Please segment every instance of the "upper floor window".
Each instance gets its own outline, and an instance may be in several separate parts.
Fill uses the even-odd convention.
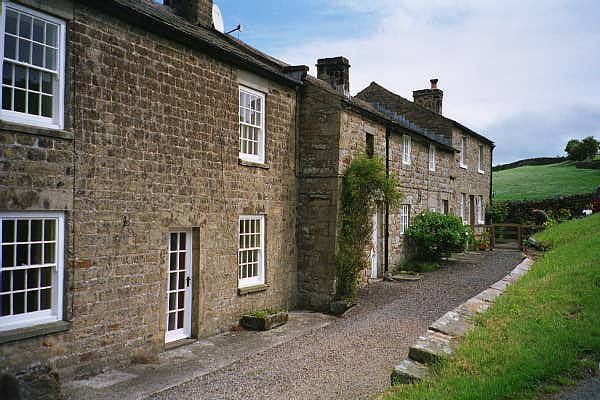
[[[430,171],[434,172],[436,168],[436,150],[435,145],[431,144],[429,147],[429,171]]]
[[[64,125],[64,102],[65,40],[66,26],[64,21],[10,2],[3,2],[3,16],[1,25],[3,54],[1,103],[2,107],[0,114],[2,120],[23,124],[56,129],[62,129]]]
[[[467,145],[467,137],[465,136],[461,136],[461,141],[460,160],[460,167],[465,168],[467,167],[466,161]]]
[[[478,148],[478,172],[480,173],[484,173],[483,166],[483,155],[484,147],[483,145],[479,145]]]
[[[63,284],[64,213],[9,212],[0,213],[0,244],[2,248],[0,259],[0,330],[13,329],[62,320]]]
[[[374,156],[374,135],[369,133],[366,133],[366,154],[368,158],[373,158]]]
[[[265,145],[265,94],[242,86],[239,87],[239,115],[240,121],[239,130],[240,144],[239,157],[243,160],[260,163],[264,163]]]
[[[407,135],[403,135],[403,148],[402,159],[402,163],[406,165],[410,165],[411,161],[411,137]]]

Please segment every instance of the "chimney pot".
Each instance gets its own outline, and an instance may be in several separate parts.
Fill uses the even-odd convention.
[[[431,87],[431,89],[437,89],[437,87],[438,79],[436,78],[434,79],[430,79]]]
[[[438,114],[442,115],[442,109],[443,91],[437,88],[438,79],[436,78],[434,79],[430,79],[431,88],[413,91],[413,98],[415,103],[420,105]]]

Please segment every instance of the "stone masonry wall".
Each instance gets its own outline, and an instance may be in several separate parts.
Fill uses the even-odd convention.
[[[411,136],[411,162],[409,166],[402,163],[403,142],[403,132],[394,132],[390,138],[390,172],[398,176],[400,183],[399,190],[403,193],[404,197],[400,204],[410,204],[409,215],[410,220],[424,210],[435,208],[437,212],[442,212],[442,200],[448,200],[451,206],[454,196],[454,192],[451,178],[453,154],[449,151],[436,148],[436,162],[435,171],[429,171],[429,144],[416,136]],[[392,271],[395,265],[410,255],[410,251],[406,247],[404,235],[400,233],[400,209],[390,209],[389,218],[389,267]]]
[[[269,82],[266,97],[266,164],[263,168],[239,165],[238,100],[237,70],[206,55],[161,38],[77,3],[73,21],[68,24],[69,91],[74,95],[73,126],[75,157],[75,171],[73,215],[67,215],[72,249],[66,260],[66,274],[73,277],[64,290],[72,297],[70,316],[73,327],[67,332],[0,345],[0,358],[16,368],[37,360],[52,365],[66,374],[85,373],[113,364],[130,362],[133,354],[154,355],[164,349],[167,251],[169,230],[196,228],[194,283],[194,330],[200,337],[228,329],[246,311],[268,307],[294,308],[296,299],[296,256],[295,105],[295,91]],[[55,187],[63,179],[63,191],[71,191],[73,170],[68,170],[71,142],[2,133],[3,171],[32,155],[40,163],[28,162],[21,175],[4,173],[15,187]],[[241,296],[237,292],[238,215],[265,213],[266,217],[266,282],[269,287],[264,291]],[[66,209],[70,204],[49,204],[46,209]],[[31,170],[45,164],[48,177]],[[27,182],[27,175],[42,182]],[[60,161],[48,161],[60,153]]]

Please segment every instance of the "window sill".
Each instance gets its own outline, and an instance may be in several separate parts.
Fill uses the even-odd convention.
[[[467,166],[468,165],[459,165],[460,168],[464,169],[468,169]]]
[[[402,165],[406,166],[410,166],[411,164],[411,162],[404,162],[403,160]]]
[[[252,293],[259,292],[267,290],[269,286],[266,284],[258,284],[260,285],[255,285],[251,286],[243,287],[238,288],[238,294],[240,295],[244,295]]]
[[[8,343],[25,339],[57,333],[67,331],[71,329],[71,322],[65,321],[57,321],[39,325],[14,329],[5,331],[0,331],[0,344]]]
[[[73,132],[57,129],[48,128],[40,127],[29,125],[19,124],[0,120],[0,130],[35,135],[68,140],[73,140],[74,136]]]
[[[478,170],[479,175],[480,174],[484,174],[485,172],[482,170]]]
[[[238,161],[239,165],[258,168],[267,169],[267,171],[270,167],[268,164],[250,161],[239,158]]]

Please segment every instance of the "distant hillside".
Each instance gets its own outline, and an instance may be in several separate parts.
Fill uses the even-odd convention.
[[[493,188],[495,200],[516,200],[549,198],[564,195],[591,193],[600,183],[600,170],[584,169],[576,169],[574,162],[562,162],[557,164],[524,166],[493,172]]]
[[[498,171],[515,168],[528,165],[543,165],[554,164],[566,161],[566,157],[538,157],[536,158],[532,158],[520,160],[513,162],[505,164],[500,164],[492,167],[492,171]]]

